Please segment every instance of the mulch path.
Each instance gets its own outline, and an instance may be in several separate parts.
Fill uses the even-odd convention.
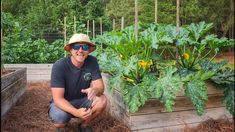
[[[234,121],[230,121],[229,119],[219,119],[217,120],[209,119],[200,124],[195,128],[188,128],[186,124],[185,131],[183,132],[234,132]]]
[[[51,95],[49,85],[50,81],[46,82],[28,83],[27,85],[27,89],[25,93],[17,102],[15,106],[11,108],[11,109],[4,117],[1,121],[1,131],[6,132],[53,132],[56,130],[48,117],[47,112],[49,101],[51,99]],[[107,112],[103,112],[101,115],[91,122],[92,127],[95,132],[130,132],[130,129],[123,123],[110,116]],[[216,120],[210,119],[203,122],[195,128],[188,128],[187,123],[183,132],[234,132],[234,121],[230,121],[227,119],[220,119]],[[72,119],[68,125],[67,128],[68,131],[71,132],[75,131],[75,127],[78,122],[76,119]]]
[[[11,108],[11,109],[4,117],[1,121],[1,131],[6,132],[54,132],[55,130],[54,126],[53,125],[48,117],[47,113],[49,101],[51,99],[51,95],[49,86],[49,82],[43,82],[39,83],[28,83],[27,85],[27,89],[24,95],[17,102],[15,106]],[[130,132],[130,130],[126,125],[119,121],[111,117],[107,112],[103,112],[102,114],[93,121],[91,122],[92,128],[93,128],[95,132]],[[76,125],[79,121],[75,119],[72,119],[68,125],[66,129],[67,131],[72,132],[76,130]]]

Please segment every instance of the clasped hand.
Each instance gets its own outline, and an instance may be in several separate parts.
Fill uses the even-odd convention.
[[[77,109],[74,115],[77,117],[78,117],[84,120],[89,119],[87,118],[91,117],[92,113],[92,111],[89,107],[89,109],[84,108],[81,108]]]
[[[77,116],[83,119],[84,120],[85,120],[91,116],[92,115],[92,111],[91,108],[87,109],[88,108],[78,108],[76,113],[78,114]],[[88,89],[82,89],[81,91],[82,93],[86,93],[87,95],[88,100],[91,100],[92,102],[92,107],[94,106],[94,102],[93,100],[97,94],[98,93],[95,89],[91,88],[86,88]]]

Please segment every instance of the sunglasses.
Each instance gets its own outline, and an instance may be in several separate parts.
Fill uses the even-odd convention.
[[[71,49],[78,50],[79,50],[81,47],[83,51],[88,51],[90,47],[91,46],[84,44],[86,45],[75,44],[71,46],[73,48]]]

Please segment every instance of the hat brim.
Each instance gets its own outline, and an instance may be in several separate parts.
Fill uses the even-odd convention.
[[[69,43],[64,46],[64,50],[70,52],[71,48],[70,45],[77,43],[84,43],[89,45],[90,46],[89,51],[89,52],[93,52],[96,48],[96,45],[92,43],[85,41],[78,41],[80,42]]]

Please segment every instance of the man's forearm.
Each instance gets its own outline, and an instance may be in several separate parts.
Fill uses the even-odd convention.
[[[62,98],[60,99],[53,100],[55,101],[55,105],[64,111],[69,113],[73,115],[74,111],[77,109],[65,99]]]
[[[104,92],[104,88],[102,87],[91,87],[97,91],[97,96],[99,96],[103,94]]]

